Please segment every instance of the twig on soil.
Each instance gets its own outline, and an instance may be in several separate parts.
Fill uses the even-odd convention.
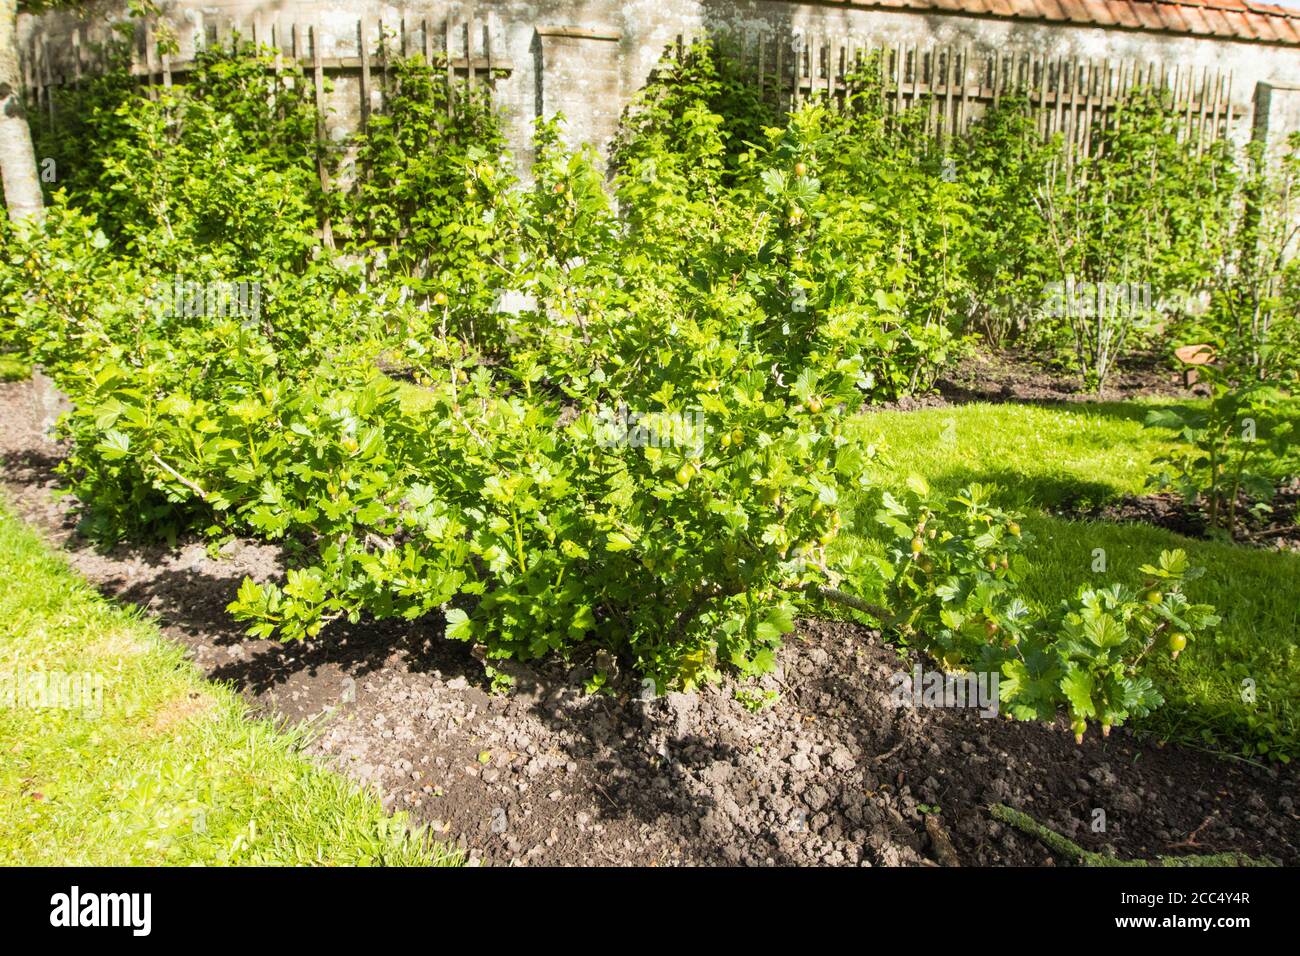
[[[1262,530],[1255,534],[1260,537],[1267,537],[1300,534],[1300,527],[1293,526],[1281,527]]]
[[[609,802],[611,806],[617,809],[619,805],[608,793],[600,783],[593,781],[593,785],[605,799]]]
[[[924,817],[925,830],[930,837],[936,858],[941,865],[947,867],[960,867],[960,861],[951,840],[941,824],[937,815],[927,813]]]
[[[1179,745],[1186,748],[1195,750],[1218,757],[1226,759],[1235,760],[1266,771],[1270,768],[1262,763],[1240,755],[1225,751],[1202,747],[1192,743],[1180,740]]]
[[[1204,819],[1200,825],[1183,841],[1172,845],[1174,848],[1198,848],[1200,845],[1195,838],[1215,819],[1218,813],[1212,813]]]
[[[1063,835],[1038,822],[1028,815],[1003,804],[994,804],[989,809],[992,816],[998,821],[1015,827],[1024,833],[1037,839],[1050,849],[1073,863],[1087,867],[1192,867],[1215,866],[1278,866],[1276,862],[1267,858],[1254,858],[1238,852],[1182,856],[1159,856],[1152,860],[1124,860],[1101,853],[1086,850]]]
[[[899,750],[904,746],[905,741],[901,741],[890,749],[882,754],[878,755],[874,758],[874,763],[879,764],[884,762],[894,755]]]

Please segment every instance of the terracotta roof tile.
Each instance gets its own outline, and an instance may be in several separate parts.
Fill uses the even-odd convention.
[[[1206,17],[1215,27],[1215,17],[1222,17],[1234,34],[1240,38],[1297,44],[1300,39],[1300,10],[1269,4],[1258,3],[1253,0],[1208,0],[1208,5],[1214,8],[1212,15]],[[1222,31],[1216,28],[1216,33],[1222,35]]]
[[[1130,2],[1128,5],[1138,19],[1141,25],[1149,29],[1159,30],[1166,29],[1166,25],[1156,9],[1156,4],[1148,2]]]
[[[1257,38],[1268,40],[1272,40],[1277,39],[1277,35],[1272,28],[1269,22],[1270,18],[1266,15],[1258,14],[1253,12],[1249,12],[1244,15],[1249,25],[1255,32]]]
[[[1207,6],[1202,13],[1214,34],[1223,37],[1233,37],[1237,35],[1222,12],[1212,7]]]
[[[1050,20],[1057,21],[1063,21],[1069,19],[1060,4],[1055,0],[1035,0],[1037,6],[1044,17]]]
[[[1208,35],[1213,32],[1201,10],[1185,2],[1180,6],[1180,12],[1187,24],[1191,33],[1202,35]]]
[[[1300,33],[1297,29],[1298,24],[1296,20],[1288,17],[1274,17],[1269,20],[1271,26],[1279,35],[1284,42],[1293,43],[1300,43]]]
[[[1174,32],[1189,32],[1189,27],[1177,5],[1162,3],[1151,4],[1167,29]]]
[[[1104,0],[1081,0],[1088,13],[1089,21],[1101,25],[1113,25],[1117,22]]]
[[[846,0],[850,5],[921,10],[939,10],[989,16],[1081,24],[1259,41],[1300,46],[1300,10],[1251,0],[1084,0]]]
[[[1092,18],[1087,9],[1081,0],[1057,0],[1060,6],[1069,21],[1077,23],[1085,23],[1092,22]]]
[[[1223,11],[1223,15],[1226,20],[1239,38],[1248,39],[1255,39],[1255,33],[1247,20],[1244,12],[1232,11]]]
[[[1126,0],[1106,0],[1108,7],[1120,26],[1136,28],[1142,25],[1133,9],[1132,4]]]
[[[1012,8],[1012,15],[1019,18],[1037,19],[1041,17],[1038,9],[1033,0],[1008,0],[1009,4]]]

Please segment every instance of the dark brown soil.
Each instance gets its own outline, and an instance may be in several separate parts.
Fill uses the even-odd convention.
[[[1253,501],[1243,495],[1238,506],[1238,519],[1232,540],[1236,543],[1277,550],[1300,551],[1300,478],[1292,478],[1278,489],[1267,510],[1258,512],[1252,510]],[[1167,529],[1192,538],[1212,537],[1205,514],[1197,507],[1189,505],[1176,495],[1166,493],[1139,496],[1127,496],[1119,501],[1082,511],[1066,512],[1071,516],[1118,522],[1140,522]],[[1226,530],[1220,529],[1216,533],[1226,538]]]
[[[905,397],[882,407],[906,411],[920,408],[983,402],[993,403],[1014,402],[1110,402],[1146,397],[1185,397],[1203,392],[1203,387],[1184,388],[1181,373],[1169,368],[1162,355],[1141,353],[1126,357],[1108,379],[1106,386],[1100,393],[1086,390],[1077,375],[1052,366],[1046,356],[1027,351],[979,351],[965,358],[938,380],[935,393]]]
[[[1143,523],[1166,529],[1193,538],[1204,538],[1207,533],[1207,525],[1203,515],[1194,507],[1188,505],[1177,495],[1170,492],[1139,496],[1126,496],[1121,500],[1093,508],[1075,516],[1125,523]]]
[[[466,647],[441,639],[438,621],[369,623],[328,629],[315,643],[289,646],[245,639],[223,610],[244,574],[264,578],[281,573],[281,555],[265,544],[234,542],[214,561],[200,542],[96,552],[76,537],[66,504],[51,500],[53,449],[40,437],[30,383],[0,385],[0,439],[5,493],[17,513],[65,550],[72,565],[110,596],[146,607],[207,675],[233,683],[258,712],[317,726],[312,752],[470,852],[473,859],[494,864],[739,864],[926,865],[937,859],[924,819],[936,812],[963,865],[1056,863],[1044,846],[990,819],[987,804],[1005,801],[1090,847],[1129,857],[1234,850],[1300,864],[1300,817],[1296,813],[1297,774],[1143,741],[1124,729],[1077,747],[1067,729],[981,718],[974,710],[895,707],[889,677],[914,663],[867,630],[845,623],[805,620],[760,688],[779,693],[776,704],[751,714],[732,685],[644,700],[624,677],[610,694],[585,695],[583,665],[513,669],[517,688],[509,697],[489,695],[482,667]],[[1105,832],[1093,832],[1097,811],[1105,812]]]

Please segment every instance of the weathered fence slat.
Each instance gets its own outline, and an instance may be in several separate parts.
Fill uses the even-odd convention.
[[[323,37],[319,15],[311,28],[311,42],[313,77],[316,112],[317,158],[318,176],[322,189],[328,193],[330,186],[328,173],[324,161],[324,152],[327,146],[327,132],[325,124],[326,111],[322,46]],[[334,248],[331,222],[327,214],[322,221],[322,240],[327,248]]]
[[[1232,105],[1224,90],[1230,83],[1230,72],[1209,66],[1187,67],[1160,62],[1048,56],[1026,51],[993,51],[977,59],[967,45],[875,44],[851,35],[844,38],[795,36],[788,44],[760,32],[748,36],[742,62],[752,63],[757,90],[791,109],[810,98],[824,97],[833,108],[841,108],[857,91],[848,79],[862,64],[877,56],[879,103],[886,118],[919,107],[925,111],[920,120],[927,133],[945,141],[967,131],[983,109],[999,107],[1008,96],[1022,98],[1029,104],[1039,136],[1062,138],[1067,166],[1095,154],[1098,133],[1117,128],[1119,108],[1140,89],[1165,90],[1171,112],[1179,118],[1178,137],[1198,149],[1225,134],[1226,128],[1247,114],[1244,106]],[[694,38],[678,36],[676,56],[680,59]]]
[[[169,28],[164,34],[156,17],[140,21],[130,44],[128,70],[151,98],[157,95],[156,87],[167,88],[193,71],[197,64],[197,55],[207,50],[235,51],[240,43],[271,51],[266,69],[280,73],[289,62],[311,74],[316,56],[308,45],[307,35],[315,29],[328,39],[319,24],[283,23],[280,13],[267,14],[258,12],[246,24],[226,15],[212,15],[201,20],[193,35],[193,54],[167,53],[159,38],[174,35]],[[76,25],[67,36],[67,52],[52,58],[47,37],[31,36],[19,52],[23,90],[40,110],[47,110],[53,106],[52,90],[64,86],[80,87],[87,73],[109,68],[106,44],[91,41],[84,25]],[[450,85],[459,79],[493,89],[496,79],[515,70],[510,57],[502,54],[494,41],[493,14],[464,21],[448,15],[442,24],[445,77]],[[375,89],[376,57],[381,99],[391,78],[392,57],[399,49],[405,58],[418,49],[412,37],[413,28],[404,15],[396,31],[381,20],[373,30],[365,14],[357,28],[357,55],[320,57],[324,75],[356,75],[369,93]],[[437,25],[422,19],[420,26],[426,62],[433,63],[436,57],[433,40]],[[829,82],[839,82],[838,72]]]
[[[449,16],[444,23],[444,36],[445,70],[447,101],[447,112],[450,117],[454,111],[454,77],[455,79],[453,60],[452,20]]]
[[[370,47],[369,38],[369,15],[363,12],[358,26],[359,48],[361,71],[359,90],[360,94],[360,111],[361,125],[363,130],[369,127],[371,102],[370,98],[371,82]]]

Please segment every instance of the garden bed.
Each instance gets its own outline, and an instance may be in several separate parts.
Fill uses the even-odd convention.
[[[937,859],[924,816],[935,813],[964,865],[1054,862],[1047,848],[991,819],[986,805],[1000,801],[1025,811],[1091,849],[1113,848],[1122,857],[1236,851],[1300,863],[1300,819],[1296,813],[1297,774],[1140,739],[1124,728],[1076,747],[1067,728],[982,719],[971,710],[896,709],[890,699],[890,675],[914,666],[871,632],[847,623],[803,621],[760,686],[780,693],[775,704],[751,714],[730,684],[643,701],[624,677],[609,694],[584,694],[585,667],[511,668],[518,682],[511,696],[490,695],[482,666],[465,645],[442,640],[439,622],[335,624],[321,640],[304,645],[248,640],[223,609],[244,574],[265,581],[281,572],[280,556],[274,547],[235,541],[214,561],[202,543],[122,547],[100,554],[76,537],[66,506],[50,498],[55,450],[42,441],[30,383],[0,385],[6,491],[17,513],[67,549],[73,565],[108,594],[148,609],[210,677],[231,682],[262,713],[317,727],[312,750],[358,780],[379,789],[389,809],[404,809],[484,862],[546,864],[928,864]],[[1097,808],[1106,811],[1106,832],[1090,829]]]
[[[1278,488],[1270,505],[1271,510],[1256,516],[1249,512],[1253,502],[1243,494],[1240,503],[1240,517],[1234,541],[1239,544],[1279,550],[1300,551],[1300,479],[1295,478]],[[1116,522],[1140,522],[1163,528],[1193,538],[1209,537],[1205,515],[1198,509],[1188,505],[1176,495],[1167,493],[1138,496],[1127,496],[1119,501],[1070,515]]]
[[[1086,389],[1075,374],[1066,369],[1055,369],[1046,364],[1044,356],[1030,350],[982,350],[965,358],[939,380],[935,397],[920,396],[903,400],[903,408],[910,402],[924,404],[935,399],[941,404],[962,404],[972,402],[1104,402],[1158,398],[1183,398],[1204,392],[1204,386],[1184,388],[1180,373],[1171,369],[1160,354],[1140,353],[1125,357],[1100,392]]]

